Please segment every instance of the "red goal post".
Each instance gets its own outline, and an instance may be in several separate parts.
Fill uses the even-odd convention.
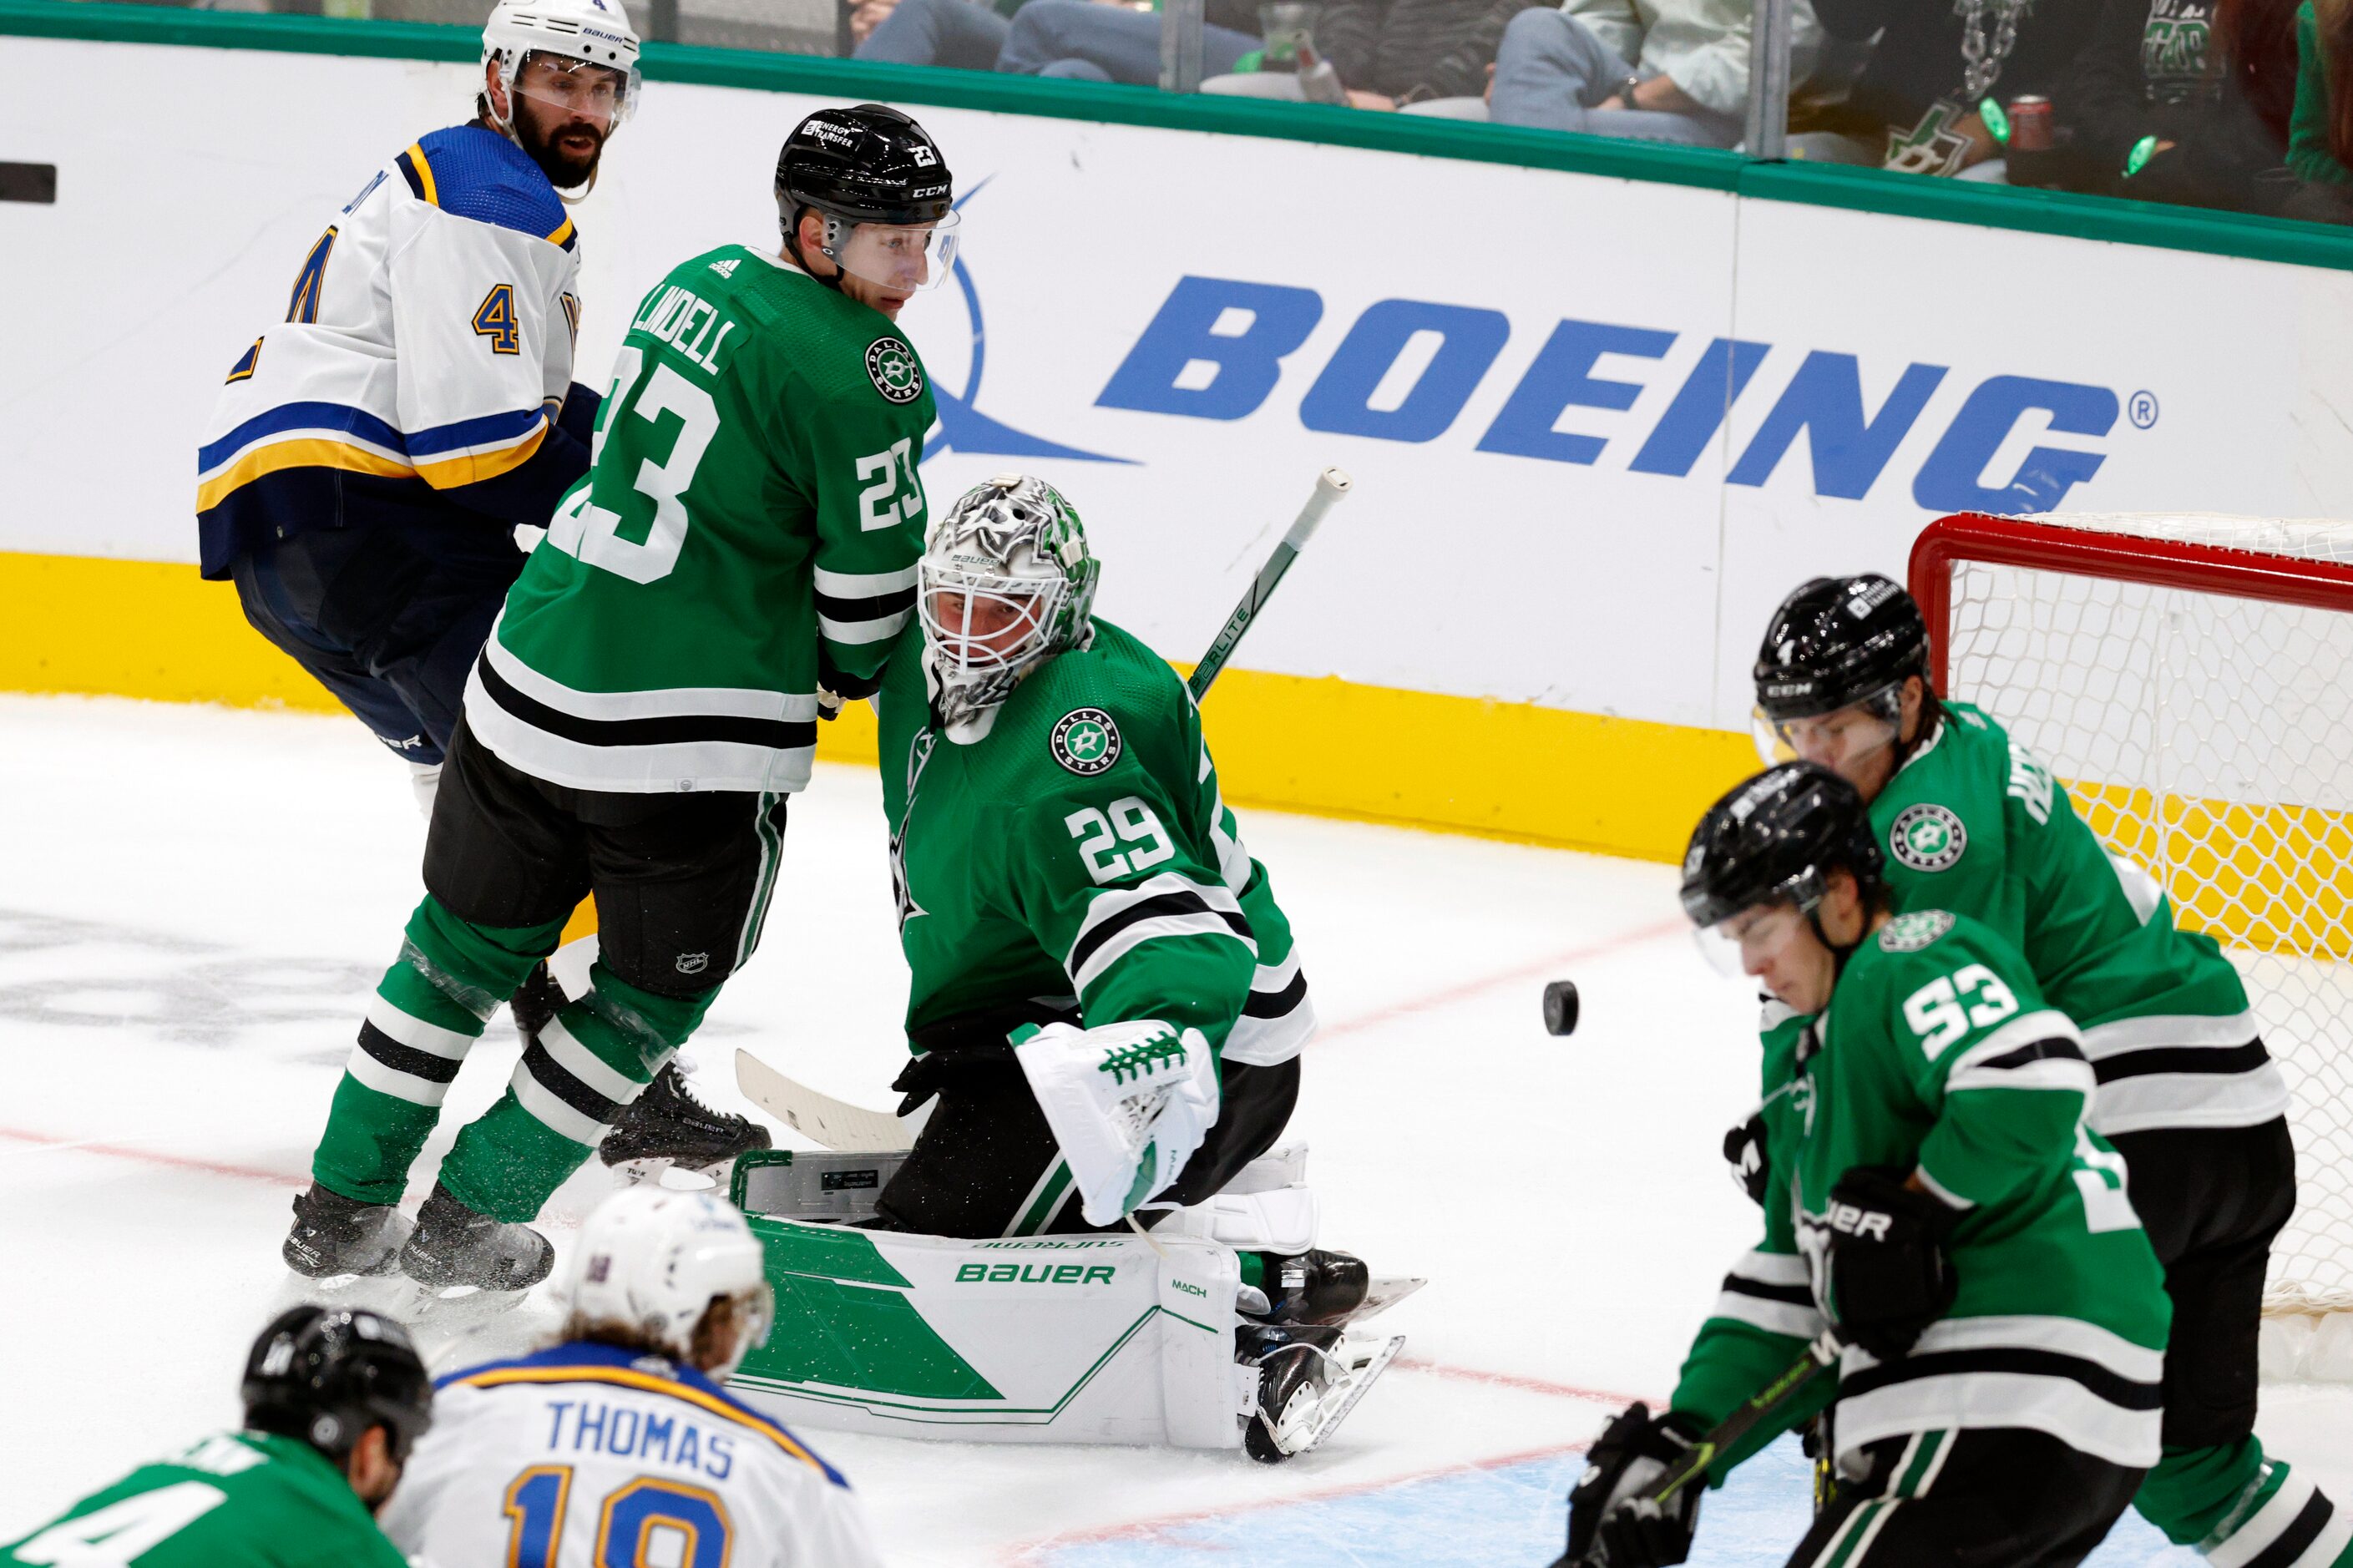
[[[1964,512],[1929,524],[1911,550],[1908,584],[1927,623],[1938,693],[1979,704],[2053,769],[2108,850],[2154,875],[2183,927],[2214,934],[2246,978],[2263,1030],[2294,1092],[2302,1206],[2274,1248],[2265,1310],[2284,1320],[2266,1334],[2266,1369],[2274,1374],[2353,1376],[2353,522],[2160,515],[2000,517]]]

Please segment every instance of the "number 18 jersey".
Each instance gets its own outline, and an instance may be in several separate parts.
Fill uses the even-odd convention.
[[[692,1369],[612,1346],[573,1342],[522,1359],[459,1372],[437,1384],[433,1426],[418,1444],[380,1521],[394,1543],[430,1568],[496,1563],[516,1568],[631,1568],[654,1562],[694,1568],[867,1568],[879,1563],[863,1515],[843,1478],[783,1427],[748,1409]]]

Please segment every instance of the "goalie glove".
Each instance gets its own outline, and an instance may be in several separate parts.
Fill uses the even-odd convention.
[[[1570,1494],[1567,1551],[1556,1565],[1593,1565],[1597,1568],[1662,1568],[1686,1561],[1694,1536],[1704,1481],[1696,1478],[1662,1503],[1651,1495],[1669,1466],[1688,1452],[1702,1433],[1692,1418],[1671,1411],[1653,1417],[1645,1404],[1636,1403],[1614,1419],[1588,1450],[1588,1464]]]
[[[1018,1059],[1068,1164],[1089,1225],[1112,1226],[1174,1182],[1216,1121],[1219,1110],[1219,1080],[1212,1052],[1198,1028],[1176,1029],[1156,1019],[1080,1028],[1068,1023],[1023,1027],[1010,1036]]]

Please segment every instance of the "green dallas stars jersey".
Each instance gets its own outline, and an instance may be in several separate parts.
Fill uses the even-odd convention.
[[[874,677],[908,615],[925,512],[916,465],[935,406],[918,357],[884,316],[759,251],[733,245],[681,264],[646,297],[627,333],[597,424],[593,469],[564,500],[509,599],[466,692],[468,726],[509,764],[560,785],[610,792],[799,790],[808,779],[821,679]]]
[[[1870,809],[1882,841],[1893,908],[1949,909],[1982,920],[2023,952],[2051,1003],[2077,1022],[2100,1080],[2091,1124],[2108,1134],[2161,1127],[2257,1125],[2285,1112],[2285,1083],[2263,1049],[2242,981],[2211,937],[2176,929],[2168,898],[2141,868],[2108,856],[2064,789],[2034,756],[1975,706],[1951,701],[1945,719],[1915,751]]]
[[[165,1460],[148,1465],[76,1504],[58,1519],[0,1551],[0,1564],[57,1564],[87,1561],[146,1568],[405,1568],[406,1560],[380,1532],[372,1516],[336,1468],[311,1447],[291,1437],[249,1432],[216,1435]]]
[[[1834,1391],[1836,1443],[1842,1453],[1891,1436],[1988,1426],[2030,1426],[2120,1466],[2148,1467],[2158,1458],[2163,1352],[2171,1316],[2159,1267],[2124,1189],[2124,1160],[2082,1122],[2094,1083],[2073,1024],[2046,1003],[2020,952],[1984,923],[1939,910],[1894,916],[1852,954],[1820,1026],[1775,1033],[1765,1057],[1767,1180],[1764,1241],[1735,1265],[1685,1363],[1672,1407],[1713,1425],[1786,1367],[1820,1330],[1828,1193],[1843,1173],[1861,1164],[1915,1170],[1931,1191],[1964,1212],[1947,1244],[1959,1290],[1953,1307],[1904,1359],[1883,1364],[1857,1348],[1845,1351]],[[1715,1478],[1776,1435],[1759,1431],[1724,1462]],[[1798,1409],[1778,1431],[1813,1414]]]
[[[1038,997],[1078,998],[1087,1026],[1148,1018],[1200,1029],[1222,1059],[1264,1067],[1294,1058],[1314,1024],[1287,921],[1223,805],[1197,710],[1182,679],[1140,640],[1097,616],[1089,646],[1057,655],[1022,681],[980,741],[958,745],[933,727],[919,624],[905,630],[879,698],[881,764],[904,950],[912,975],[909,1031]]]

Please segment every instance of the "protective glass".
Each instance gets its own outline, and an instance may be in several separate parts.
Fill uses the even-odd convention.
[[[639,74],[633,68],[628,72],[539,50],[525,56],[522,68],[507,72],[506,84],[512,95],[527,99],[568,118],[576,117],[605,127],[608,133],[629,117],[638,98]]]
[[[1758,709],[1752,710],[1752,734],[1759,757],[1767,767],[1797,760],[1814,762],[1852,779],[1857,766],[1879,751],[1894,746],[1900,734],[1901,686],[1891,686],[1853,705],[1817,716],[1774,721]]]
[[[1714,925],[1696,929],[1694,935],[1701,954],[1718,973],[1732,978],[1758,973],[1787,951],[1807,924],[1804,913],[1792,904],[1783,903],[1748,908]]]
[[[951,211],[936,224],[907,226],[860,223],[843,232],[840,225],[828,222],[828,256],[843,271],[893,290],[923,291],[940,286],[950,275],[958,247],[960,214]]]
[[[1069,584],[1059,577],[1050,580],[983,574],[926,563],[920,567],[919,611],[928,641],[936,651],[943,672],[984,672],[1017,667],[1042,652]]]

